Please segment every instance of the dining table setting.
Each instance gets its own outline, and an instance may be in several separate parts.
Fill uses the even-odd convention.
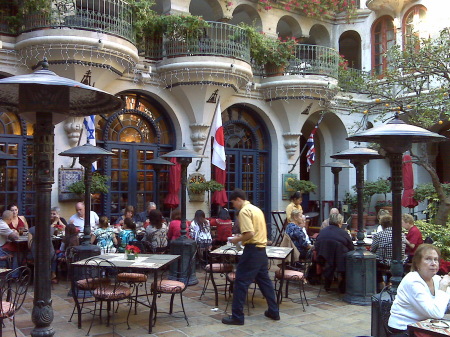
[[[408,332],[411,337],[431,337],[450,336],[450,319],[427,319],[422,321],[421,321],[408,325]]]

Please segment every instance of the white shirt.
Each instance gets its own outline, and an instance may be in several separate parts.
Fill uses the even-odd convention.
[[[73,223],[82,233],[84,230],[84,218],[81,218],[77,213],[73,215],[69,219],[68,223]],[[99,222],[99,218],[96,212],[92,211],[90,213],[90,221],[91,231],[95,230]]]
[[[302,229],[304,233],[306,238],[306,242],[310,245],[311,245],[311,241],[308,235],[305,227],[302,227]]]
[[[431,318],[438,319],[443,318],[450,300],[450,294],[439,289],[439,282],[442,278],[436,274],[433,278],[435,291],[435,295],[432,295],[430,290],[426,283],[421,277],[418,272],[410,272],[402,280],[398,288],[396,297],[391,308],[391,315],[389,319],[388,325],[393,328],[401,330],[406,330],[408,325],[420,321]]]
[[[8,225],[4,220],[0,219],[0,246],[3,246],[8,240],[8,236],[13,232]]]

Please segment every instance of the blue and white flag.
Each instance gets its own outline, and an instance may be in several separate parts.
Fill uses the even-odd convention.
[[[85,117],[83,123],[86,129],[87,133],[87,143],[89,143],[94,146],[96,146],[95,131],[95,117],[96,116],[93,115]],[[96,171],[97,167],[97,163],[95,161],[92,165],[92,171]]]

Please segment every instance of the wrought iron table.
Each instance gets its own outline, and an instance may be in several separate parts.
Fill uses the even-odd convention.
[[[167,266],[180,259],[180,255],[156,254],[141,254],[134,260],[127,260],[124,255],[124,253],[120,253],[116,254],[110,254],[100,255],[97,257],[105,259],[113,263],[118,269],[135,269],[138,271],[153,272],[154,278],[154,284],[157,284],[158,278],[158,271]],[[154,310],[157,296],[157,292],[153,291],[152,303],[149,305],[150,310],[149,319],[149,333],[152,333],[153,322]],[[80,260],[71,264],[79,267],[84,265],[86,261],[91,258]],[[74,300],[77,301],[76,292],[74,292]],[[138,303],[148,306],[142,302]]]

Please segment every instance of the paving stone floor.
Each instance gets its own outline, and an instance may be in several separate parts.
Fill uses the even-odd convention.
[[[294,336],[311,337],[315,336],[332,337],[343,337],[370,336],[371,306],[350,305],[342,300],[342,295],[337,293],[337,289],[333,289],[328,293],[322,291],[318,298],[319,286],[306,285],[305,289],[309,304],[304,312],[300,303],[296,303],[289,299],[284,299],[280,307],[281,321],[274,321],[265,317],[266,304],[260,292],[256,291],[254,302],[255,308],[250,307],[250,315],[246,316],[245,325],[241,326],[229,326],[221,324],[221,320],[225,315],[226,299],[222,293],[219,297],[219,309],[214,311],[214,293],[208,292],[199,300],[204,278],[203,272],[199,270],[197,274],[200,283],[190,287],[184,292],[185,306],[190,325],[189,327],[180,312],[172,316],[159,312],[156,324],[151,335],[147,334],[149,309],[143,305],[138,306],[138,314],[130,316],[130,330],[128,330],[125,322],[128,309],[127,304],[121,304],[115,317],[117,325],[114,336],[134,337],[161,336],[167,337],[190,336],[204,337],[225,336],[235,337],[248,336]],[[85,336],[89,327],[92,315],[88,314],[83,315],[82,329],[78,329],[74,320],[68,323],[73,307],[73,299],[68,296],[69,283],[61,280],[60,283],[52,286],[52,295],[54,314],[53,326],[56,337],[66,337]],[[22,308],[16,316],[17,336],[29,336],[34,325],[31,321],[32,298],[33,294],[31,290]],[[96,318],[92,330],[88,336],[103,337],[113,336],[112,327],[107,327]],[[158,301],[158,311],[168,311],[169,296],[163,295]],[[4,337],[14,337],[11,320],[5,320],[5,327],[2,332]],[[289,289],[289,298],[298,299],[298,288],[293,285]],[[175,311],[181,310],[179,295],[175,299]]]

